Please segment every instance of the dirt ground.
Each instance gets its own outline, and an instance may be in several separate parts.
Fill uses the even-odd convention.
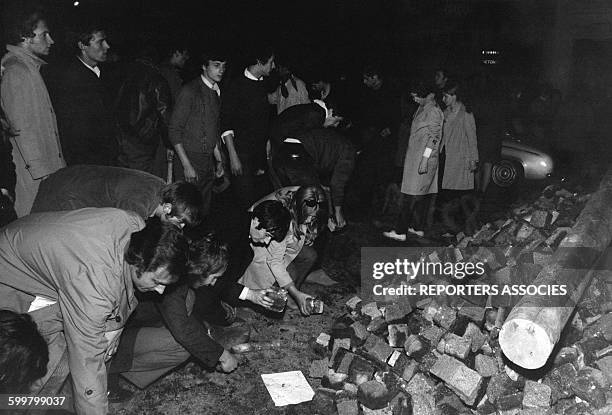
[[[136,392],[134,398],[125,404],[111,406],[111,413],[117,415],[152,414],[254,415],[265,414],[310,415],[315,413],[310,403],[276,408],[261,379],[261,374],[299,370],[305,374],[314,390],[319,386],[319,380],[308,378],[309,367],[313,359],[321,358],[309,344],[322,332],[330,332],[333,320],[345,313],[345,303],[348,298],[358,293],[360,276],[360,248],[370,246],[392,246],[397,244],[382,237],[380,231],[391,218],[379,218],[377,227],[373,225],[372,218],[351,221],[350,227],[342,233],[331,236],[323,251],[321,268],[339,284],[330,288],[306,282],[302,290],[320,297],[325,303],[325,314],[303,317],[296,311],[288,311],[277,319],[256,315],[249,318],[253,328],[251,342],[280,341],[282,347],[243,354],[241,363],[235,372],[228,374],[205,370],[194,362],[189,362],[162,378],[145,390],[138,390],[126,382],[124,386]],[[445,246],[444,240],[408,240],[406,246],[416,245]],[[529,200],[530,195],[538,194],[542,184],[521,193],[521,198]],[[504,200],[502,211],[511,206]]]

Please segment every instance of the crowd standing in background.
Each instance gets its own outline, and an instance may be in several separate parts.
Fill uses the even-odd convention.
[[[563,114],[558,93],[543,83],[531,96],[523,85],[505,94],[483,73],[463,80],[442,68],[406,83],[388,75],[385,66],[369,62],[361,69],[361,86],[349,85],[344,78],[324,71],[310,77],[284,56],[279,59],[270,44],[253,43],[235,77],[228,77],[229,51],[215,41],[195,51],[180,43],[162,45],[144,36],[132,61],[107,65],[113,47],[104,26],[86,25],[69,31],[68,41],[74,52],[67,61],[49,69],[45,81],[40,70],[55,43],[43,14],[22,10],[7,28],[7,51],[2,60],[0,131],[0,340],[9,352],[28,360],[28,367],[16,368],[13,354],[0,358],[0,374],[22,372],[20,379],[1,377],[0,393],[58,394],[61,388],[71,388],[75,410],[82,415],[108,412],[108,401],[121,401],[129,394],[118,386],[119,375],[143,388],[190,357],[228,373],[238,366],[220,327],[226,324],[247,332],[236,320],[236,311],[249,306],[262,313],[273,304],[270,295],[284,288],[291,298],[288,305],[308,316],[310,295],[300,289],[310,271],[316,268],[322,233],[343,231],[354,218],[373,219],[379,212],[378,199],[391,187],[402,193],[402,201],[393,229],[383,235],[397,241],[427,237],[434,221],[440,221],[451,234],[467,230],[444,215],[445,206],[471,198],[486,198],[492,167],[499,159],[504,131],[531,135],[542,141],[560,127],[556,114]],[[199,70],[194,79],[182,77],[190,59]]]

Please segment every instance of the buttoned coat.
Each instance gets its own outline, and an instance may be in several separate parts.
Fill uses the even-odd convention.
[[[439,107],[433,102],[429,102],[423,106],[420,106],[415,113],[411,127],[410,137],[404,163],[401,192],[410,195],[424,195],[438,192],[438,171],[439,149],[444,118],[443,114]],[[425,174],[419,174],[418,169],[419,165],[427,147],[432,150],[428,160],[427,171]]]

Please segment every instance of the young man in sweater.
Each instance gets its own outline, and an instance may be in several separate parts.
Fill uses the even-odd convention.
[[[270,109],[267,92],[263,80],[275,68],[274,53],[269,47],[255,48],[249,65],[239,77],[233,81],[224,97],[221,113],[221,123],[222,137],[227,147],[232,175],[234,176],[232,185],[237,205],[241,212],[245,212],[260,197],[264,195],[256,190],[256,176],[263,174],[266,161],[266,141],[268,141]]]
[[[202,194],[203,202],[203,214],[209,214],[213,186],[215,178],[223,176],[223,169],[222,160],[218,145],[220,134],[219,124],[220,110],[220,97],[221,93],[218,84],[222,80],[226,66],[226,58],[219,52],[210,51],[202,56],[202,75],[181,88],[171,118],[169,128],[169,138],[181,163],[176,163],[175,175],[177,179],[193,183],[198,187]]]

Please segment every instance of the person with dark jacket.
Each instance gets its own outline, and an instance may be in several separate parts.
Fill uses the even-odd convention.
[[[236,317],[232,308],[220,306],[219,297],[221,293],[213,291],[217,281],[226,271],[228,262],[228,249],[212,235],[207,235],[192,243],[189,268],[184,283],[173,287],[160,297],[143,297],[128,324],[110,368],[109,387],[111,401],[118,401],[126,399],[129,393],[119,387],[117,373],[142,389],[170,370],[179,365],[192,356],[205,365],[213,368],[218,364],[221,371],[228,373],[237,368],[237,360],[229,350],[230,344],[223,345],[210,335],[212,324],[230,325]],[[226,289],[225,299],[229,297],[234,301],[247,300],[265,307],[271,307],[272,301],[266,296],[267,290],[251,290],[234,282],[231,286],[223,285]],[[213,301],[217,297],[217,312],[212,314],[206,310],[203,315],[195,312],[196,305],[196,291],[208,301]],[[249,330],[244,327],[245,337]],[[207,292],[201,288],[211,288]],[[197,302],[202,302],[201,296]]]
[[[354,147],[349,141],[332,127],[337,124],[338,119],[332,115],[328,115],[325,109],[316,103],[297,105],[289,108],[279,115],[273,124],[271,138],[273,147],[272,164],[280,182],[280,186],[326,184],[330,185],[335,225],[340,229],[346,226],[343,210],[345,190],[354,168],[356,155]]]
[[[208,214],[210,208],[213,185],[216,177],[223,176],[222,158],[218,146],[220,134],[219,120],[220,112],[220,98],[221,92],[218,85],[224,75],[226,64],[225,58],[211,52],[202,57],[202,71],[201,75],[181,88],[171,118],[169,128],[169,139],[174,147],[178,159],[175,165],[175,177],[193,183],[200,189],[204,203],[203,214]]]
[[[270,48],[262,47],[255,50],[249,66],[245,68],[244,72],[229,84],[222,101],[221,112],[221,125],[222,137],[227,147],[231,171],[233,178],[232,184],[239,211],[244,212],[260,197],[266,192],[258,192],[256,185],[256,177],[264,173],[266,157],[266,143],[268,139],[269,129],[270,107],[267,91],[263,79],[268,76],[275,67],[274,54]]]
[[[13,148],[9,138],[13,135],[7,121],[1,106],[0,109],[0,228],[16,219],[17,217],[14,207],[16,180],[15,166],[12,155]]]
[[[107,60],[107,53],[110,48],[104,30],[98,26],[90,26],[72,34],[73,38],[72,42],[77,51],[77,55],[70,58],[66,65],[50,75],[50,91],[56,112],[60,139],[67,165],[90,164],[117,166],[118,147],[113,124],[111,105],[110,89],[105,76],[105,72],[99,65]]]
[[[155,158],[160,144],[166,138],[168,133],[167,129],[171,99],[170,87],[155,63],[155,51],[152,46],[145,46],[141,52],[140,57],[133,62],[127,69],[127,74],[120,87],[115,103],[115,116],[119,131],[119,139],[120,149],[119,162],[121,166],[145,171],[162,177],[165,173],[160,161]]]

